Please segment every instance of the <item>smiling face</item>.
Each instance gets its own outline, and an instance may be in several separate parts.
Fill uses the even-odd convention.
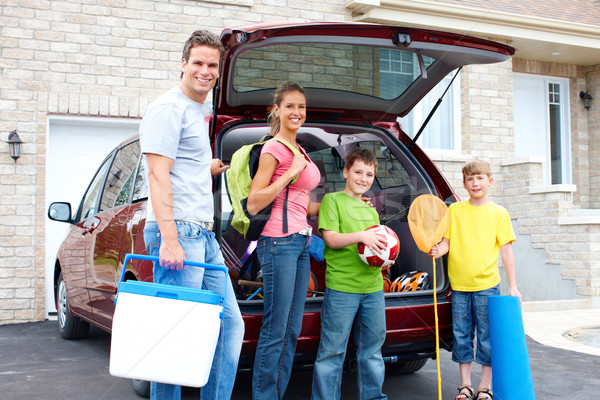
[[[216,84],[219,71],[220,52],[217,48],[202,45],[191,48],[188,60],[182,59],[182,75],[180,87],[184,94],[191,99],[199,103],[204,103],[208,94]]]
[[[279,118],[281,126],[280,127],[280,131],[296,132],[306,120],[306,99],[305,95],[298,91],[289,91],[283,96],[282,101],[274,106],[274,109]]]
[[[375,177],[375,166],[366,164],[361,160],[355,160],[349,168],[344,168],[343,175],[346,180],[346,187],[344,190],[345,193],[357,199],[360,199],[364,193],[368,191],[372,185]]]
[[[483,205],[487,200],[487,194],[489,187],[493,184],[493,179],[486,174],[474,174],[472,175],[465,175],[463,183],[464,187],[468,192],[470,197],[470,200],[473,205]]]

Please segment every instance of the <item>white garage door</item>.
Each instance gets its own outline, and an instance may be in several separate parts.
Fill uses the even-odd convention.
[[[49,116],[47,132],[46,185],[46,200],[45,211],[52,202],[61,201],[71,202],[72,211],[75,211],[91,179],[102,161],[113,148],[127,138],[137,133],[140,121],[136,119]],[[46,238],[45,242],[46,256],[45,261],[46,284],[46,317],[50,313],[55,312],[53,285],[54,262],[59,247],[69,228],[68,224],[52,221],[46,218]]]

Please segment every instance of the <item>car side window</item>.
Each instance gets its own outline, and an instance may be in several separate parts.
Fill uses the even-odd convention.
[[[105,180],[108,169],[111,163],[112,156],[107,158],[96,174],[86,193],[86,194],[82,203],[81,218],[83,220],[89,218],[97,213],[97,206],[101,191],[102,186]]]
[[[142,200],[147,199],[149,194],[149,188],[148,183],[146,177],[147,175],[145,169],[145,167],[142,156],[138,164],[134,187],[133,191],[132,202],[136,202]]]
[[[104,211],[127,204],[129,200],[129,195],[133,185],[140,156],[140,148],[138,142],[134,142],[123,147],[119,150],[116,156],[108,174],[107,181],[104,187],[100,204],[100,211]]]

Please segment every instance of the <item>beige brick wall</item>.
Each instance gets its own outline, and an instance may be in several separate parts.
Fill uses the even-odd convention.
[[[588,154],[588,165],[586,165],[584,170],[589,179],[589,208],[600,208],[600,157],[597,156],[600,154],[600,135],[597,134],[600,130],[600,65],[597,65],[583,69],[584,84],[580,85],[581,90],[588,91],[594,97],[590,109],[583,112],[585,116],[585,128],[587,132],[595,132],[596,134],[590,134],[587,142]]]
[[[343,0],[301,2],[262,0],[175,0],[167,2],[160,0],[103,0],[92,3],[82,0],[5,0],[0,4],[0,148],[0,213],[0,324],[41,320],[45,317],[44,231],[46,214],[44,198],[45,189],[46,117],[49,113],[72,115],[123,117],[139,117],[152,100],[178,82],[182,45],[194,29],[204,28],[219,34],[224,27],[257,22],[292,20],[350,20]],[[23,142],[22,155],[16,164],[10,158],[5,144],[9,133],[16,129]]]

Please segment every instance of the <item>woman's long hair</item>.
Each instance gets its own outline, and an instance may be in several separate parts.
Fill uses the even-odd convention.
[[[276,91],[274,96],[273,105],[277,105],[279,108],[283,99],[287,93],[296,91],[301,93],[306,97],[304,89],[300,84],[292,81],[289,81],[279,86]],[[280,131],[281,122],[278,116],[275,111],[275,107],[272,107],[267,119],[271,127],[270,126],[269,136],[274,136]]]

